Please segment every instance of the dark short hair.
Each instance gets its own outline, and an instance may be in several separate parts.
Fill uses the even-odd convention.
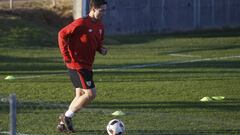
[[[106,0],[90,0],[90,8],[95,7],[99,7],[108,3],[107,2]]]

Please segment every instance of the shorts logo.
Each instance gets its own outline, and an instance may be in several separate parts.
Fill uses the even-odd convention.
[[[86,81],[86,83],[90,88],[91,84],[91,81]]]

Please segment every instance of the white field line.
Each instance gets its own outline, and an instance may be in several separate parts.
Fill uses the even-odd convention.
[[[0,133],[1,134],[10,134],[9,131],[3,131],[1,132]],[[30,134],[26,134],[18,133],[15,135],[28,135]]]
[[[149,67],[153,67],[165,65],[181,64],[188,63],[200,62],[204,61],[219,60],[229,59],[236,58],[240,58],[240,55],[236,56],[231,56],[219,57],[207,58],[201,59],[197,59],[182,61],[163,62],[159,63],[147,64],[140,64],[125,66],[119,67],[107,68],[97,69],[93,69],[94,72],[109,71],[116,71],[130,69],[135,69]],[[63,75],[58,73],[58,74],[43,75],[29,76],[23,76],[15,77],[15,79],[25,79],[34,78],[38,78],[46,76],[52,76]],[[62,73],[65,74],[65,72]]]
[[[26,76],[16,77],[16,79],[25,79],[38,78],[42,76],[39,75],[35,75],[37,76]]]
[[[58,74],[60,73],[56,74],[43,75],[29,76],[17,76],[15,77],[14,75],[14,79],[6,79],[7,77],[5,79],[5,80],[9,80],[22,79],[27,79],[38,78],[46,76],[55,76],[64,74],[66,72],[61,73],[63,74]]]
[[[197,58],[201,58],[201,56],[194,55],[180,54],[169,54],[170,56],[183,57]]]

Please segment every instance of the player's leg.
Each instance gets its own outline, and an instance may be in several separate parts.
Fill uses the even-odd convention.
[[[76,113],[76,112],[81,110],[84,107],[90,103],[96,96],[96,89],[94,88],[90,88],[92,89],[76,89],[76,95],[72,102],[71,103],[69,107],[69,110],[72,112]],[[82,92],[79,92],[80,91]]]
[[[71,70],[70,68],[69,72],[70,78],[75,88],[75,96],[70,105],[69,104],[69,109],[67,110],[65,114],[61,120],[62,120],[67,130],[71,132],[74,132],[72,122],[71,120],[75,113],[80,110],[85,106],[91,102],[96,96],[96,92],[95,85],[94,86],[92,71],[84,70]]]
[[[91,102],[96,96],[96,92],[95,88],[91,89],[82,89],[76,88],[76,95],[75,97],[71,103],[68,110],[66,112],[63,119],[63,122],[67,130],[71,132],[74,132],[72,121],[72,118],[76,112],[80,110],[85,106]]]
[[[70,105],[69,106],[69,110],[73,111],[71,112],[76,112],[76,110],[74,108],[74,103],[75,105],[77,101],[78,103],[78,100],[80,97],[81,96],[85,93],[84,92],[82,88],[76,88],[75,92],[75,96]]]
[[[83,96],[83,92],[81,88],[76,88],[75,95],[75,96],[70,105],[68,110],[64,113],[66,114],[64,114],[59,117],[61,122],[60,123],[64,124],[59,126],[61,128],[59,129],[64,129],[71,132],[75,132],[73,128],[72,119],[73,115],[74,117],[75,110],[70,107],[70,106],[74,106],[78,100],[78,99],[82,94]],[[61,130],[59,131],[63,131],[65,130]]]
[[[90,71],[86,69],[83,69],[79,70],[75,70],[78,72],[72,72],[75,74],[71,75],[71,79],[76,89],[76,92],[75,97],[71,103],[69,107],[70,113],[69,112],[70,117],[72,117],[71,114],[72,111],[74,113],[80,110],[89,103],[96,97],[96,89],[93,80],[93,75],[92,71]],[[68,116],[67,114],[66,116]]]

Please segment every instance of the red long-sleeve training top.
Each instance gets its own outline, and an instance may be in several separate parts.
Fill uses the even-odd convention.
[[[104,36],[104,27],[101,21],[94,21],[89,17],[85,17],[87,18],[81,18],[74,21],[59,31],[58,36],[58,40],[60,51],[63,57],[64,62],[65,62],[67,67],[71,69],[87,69],[92,70],[92,66],[95,58],[96,51],[100,52],[103,44]]]

